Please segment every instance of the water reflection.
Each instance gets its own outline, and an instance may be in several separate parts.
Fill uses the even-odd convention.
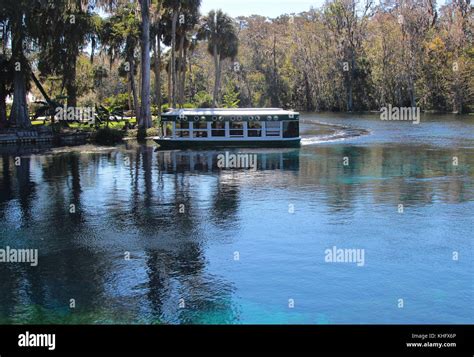
[[[418,208],[422,216],[426,207],[437,203],[454,204],[474,201],[474,157],[471,152],[427,147],[412,147],[391,145],[364,147],[340,145],[304,148],[297,150],[248,151],[257,155],[258,170],[222,170],[217,167],[217,151],[182,151],[156,152],[153,146],[129,144],[117,149],[79,148],[57,152],[49,150],[38,151],[4,152],[0,157],[0,246],[39,248],[41,264],[36,268],[14,264],[0,264],[0,322],[9,323],[27,322],[36,323],[64,322],[89,323],[231,323],[240,321],[240,306],[235,297],[241,293],[236,283],[209,263],[208,250],[247,238],[246,223],[260,213],[261,208],[286,197],[309,207],[307,219],[319,219],[317,213],[331,221],[352,215],[361,204],[369,204],[373,207],[397,207],[400,203]],[[251,232],[254,236],[280,228],[263,223],[260,231]],[[294,222],[290,216],[279,216],[279,224],[290,227]],[[302,226],[293,226],[295,236],[306,234]],[[235,269],[230,255],[225,269]],[[451,158],[456,155],[460,164],[453,167]],[[71,299],[75,299],[76,309],[69,309]],[[252,280],[252,276],[242,273],[242,279]],[[254,254],[265,254],[258,245]],[[22,159],[18,166],[15,161],[18,156]],[[348,158],[349,165],[344,165],[344,158]],[[265,291],[254,291],[258,295]]]
[[[196,172],[200,173],[221,171],[222,169],[218,167],[219,155],[255,155],[257,159],[255,169],[260,171],[269,170],[290,170],[297,171],[299,168],[299,150],[266,150],[260,149],[256,150],[242,149],[233,149],[225,151],[156,151],[159,170],[165,173],[188,172]]]

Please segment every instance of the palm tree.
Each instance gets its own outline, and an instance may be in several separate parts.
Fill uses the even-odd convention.
[[[171,14],[171,67],[170,69],[172,82],[171,87],[172,96],[171,103],[172,108],[176,106],[177,83],[176,60],[175,52],[178,50],[177,45],[177,35],[178,19],[183,15],[184,23],[180,22],[179,26],[187,26],[186,22],[189,18],[186,14],[197,14],[202,0],[163,0],[163,5]]]
[[[118,57],[122,57],[126,61],[126,65],[120,67],[128,77],[128,85],[133,97],[133,105],[137,118],[140,117],[140,108],[137,91],[135,83],[136,66],[135,53],[139,41],[140,25],[136,15],[136,11],[131,3],[116,10],[114,15],[104,22],[100,36],[100,40],[104,49],[107,53],[110,59],[111,63]]]
[[[153,0],[137,0],[141,17],[141,30],[140,34],[141,54],[141,100],[140,111],[136,110],[140,129],[146,129],[151,127],[152,123],[150,103],[150,23],[150,7]],[[109,9],[120,8],[121,5],[132,5],[132,2],[125,0],[96,0],[95,2],[100,6],[105,7]],[[130,72],[133,76],[133,71],[131,68]]]
[[[221,72],[222,69],[221,64],[223,59],[230,58],[235,58],[238,52],[238,39],[235,27],[231,17],[220,10],[215,11],[211,10],[207,16],[203,19],[203,23],[199,31],[198,38],[208,40],[208,52],[214,57],[215,77],[215,81],[213,97],[213,107],[217,106],[219,99]]]
[[[140,4],[142,25],[141,23],[141,99],[140,116],[138,120],[140,129],[146,129],[151,127],[152,123],[150,101],[150,23],[150,0],[139,0]]]
[[[181,11],[184,19],[184,23],[180,22],[177,31],[177,37],[179,40],[179,47],[176,49],[178,53],[177,67],[177,73],[178,77],[177,82],[177,96],[178,104],[182,107],[184,103],[184,97],[186,74],[186,63],[187,53],[192,44],[192,36],[194,35],[192,32],[199,21],[200,14],[199,13],[199,9],[200,1],[196,1],[186,4],[188,7],[183,7]]]
[[[159,1],[158,4],[152,5],[151,18],[152,22],[151,27],[152,44],[153,54],[153,68],[155,79],[155,88],[154,103],[157,108],[157,115],[160,116],[161,114],[161,104],[162,100],[161,89],[161,66],[162,68],[161,59],[161,43],[163,27],[162,22],[162,1]]]

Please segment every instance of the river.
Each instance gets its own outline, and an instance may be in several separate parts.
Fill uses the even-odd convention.
[[[156,151],[153,144],[141,145],[132,142],[112,148],[89,146],[62,148],[0,147],[0,248],[38,249],[38,266],[22,263],[0,263],[0,323],[197,324],[257,324],[472,323],[474,319],[474,116],[422,115],[421,124],[382,121],[371,115],[303,114],[302,121],[303,146],[299,149],[239,150],[257,156],[257,170],[222,170],[215,167],[216,156],[224,151]],[[358,260],[330,261],[328,255],[339,250],[357,252]]]

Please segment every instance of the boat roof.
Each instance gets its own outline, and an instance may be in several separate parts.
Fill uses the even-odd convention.
[[[294,111],[281,109],[282,108],[208,108],[190,109],[184,108],[186,109],[171,109],[167,112],[162,114],[162,116],[171,119],[184,119],[182,118],[198,120],[208,119],[213,117],[215,118],[224,119],[232,117],[237,120],[242,120],[253,119],[253,117],[263,120],[276,120],[299,119],[299,113]]]
[[[197,109],[172,109],[162,115],[182,115],[180,114],[189,115],[253,115],[279,115],[298,114],[298,113],[290,110],[286,110],[279,108],[214,108],[201,108]]]

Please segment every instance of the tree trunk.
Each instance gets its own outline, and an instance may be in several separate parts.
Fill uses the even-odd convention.
[[[44,88],[39,81],[33,72],[31,73],[32,79],[33,81],[40,92],[43,96],[45,100],[48,104],[51,104],[52,102],[49,96],[46,92]]]
[[[153,41],[154,64],[155,87],[154,103],[157,108],[157,113],[159,117],[161,114],[161,80],[160,65],[161,65],[160,61],[161,53],[160,49],[159,36],[156,36]]]
[[[454,74],[454,78],[453,82],[454,86],[452,87],[453,89],[453,113],[461,114],[462,113],[462,109],[461,98],[459,89],[460,85],[459,76],[459,72],[455,70]],[[456,63],[459,63],[459,58],[456,53]]]
[[[180,105],[180,99],[179,95],[180,91],[181,75],[181,53],[179,49],[178,50],[178,54],[176,62],[177,62],[177,66],[175,69],[175,74],[176,72],[175,78],[173,82],[174,86],[174,90],[173,95],[176,99],[175,99],[177,108],[178,107],[182,107]]]
[[[94,60],[95,53],[96,41],[95,36],[93,36],[92,35],[91,46],[90,63],[93,64]]]
[[[351,49],[351,63],[349,71],[348,82],[348,87],[347,92],[348,90],[347,106],[347,110],[350,112],[354,111],[353,110],[353,83],[355,71],[355,58],[354,49]]]
[[[185,78],[184,80],[185,75],[184,54],[184,49],[185,35],[183,34],[180,39],[179,57],[178,62],[179,68],[178,70],[179,76],[178,94],[179,104],[182,109],[184,102],[184,84]]]
[[[6,88],[4,84],[0,84],[0,129],[6,127],[8,123],[6,102]],[[1,35],[3,40],[2,43],[2,54],[5,54],[6,48],[6,43],[8,42],[6,28],[4,25]]]
[[[182,71],[182,57],[181,44],[183,39],[182,35],[179,40],[178,55],[177,61],[176,78],[176,93],[177,106],[182,109],[181,95],[181,91]]]
[[[137,122],[138,124],[138,119],[140,116],[140,111],[137,92],[135,84],[135,79],[134,70],[135,68],[133,56],[129,56],[128,61],[130,64],[129,78],[133,99],[133,108]]]
[[[128,102],[128,106],[129,110],[132,110],[133,106],[132,108],[131,91],[131,85],[130,80],[127,80],[127,86]]]
[[[42,95],[43,97],[50,107],[50,109],[53,105],[53,103],[49,96],[46,92],[44,88],[33,72],[31,72],[31,77],[34,83]],[[56,111],[54,110],[53,110],[50,115],[50,117],[51,123],[55,123],[55,115],[52,113]],[[55,90],[52,87],[51,91]],[[51,109],[55,109],[57,108],[53,108]]]
[[[31,127],[31,123],[28,114],[27,96],[26,79],[27,77],[25,73],[27,69],[26,59],[23,53],[23,39],[21,26],[22,20],[21,17],[14,22],[12,30],[13,31],[12,38],[12,60],[15,66],[13,85],[14,86],[13,101],[10,117],[10,125],[22,128],[27,128]]]
[[[141,105],[139,126],[144,129],[150,128],[152,124],[150,102],[150,78],[151,74],[150,69],[150,23],[149,14],[150,0],[141,0],[142,27],[141,42],[141,69],[142,67],[141,76]]]
[[[172,85],[171,80],[172,82],[171,69],[171,63],[170,61],[168,68],[168,103],[168,107],[172,108],[172,100],[171,102],[172,94]]]
[[[216,108],[218,102],[218,98],[220,77],[220,64],[219,57],[217,49],[217,45],[214,45],[213,52],[214,57],[215,75],[215,81],[213,97],[213,108]]]
[[[186,47],[183,46],[182,51],[182,69],[181,88],[181,94],[180,92],[181,100],[181,101],[184,106],[185,98],[186,76],[187,70],[187,51]]]
[[[176,9],[173,13],[172,24],[172,34],[171,57],[171,76],[172,80],[171,85],[172,99],[171,97],[172,108],[176,107],[176,65],[175,61],[176,39],[176,31],[178,16],[178,12]]]
[[[409,82],[409,86],[410,104],[412,108],[415,108],[416,106],[416,98],[415,94],[414,81],[412,76],[410,73]]]
[[[69,77],[66,84],[66,91],[68,99],[67,100],[68,107],[76,107],[77,103],[77,97],[76,76],[76,59],[72,59],[70,60],[74,62],[74,64],[71,63],[72,66],[68,72],[69,72]]]
[[[7,117],[6,104],[6,91],[4,85],[0,85],[0,129],[5,128],[7,125],[8,121]]]
[[[28,111],[26,85],[25,83],[26,79],[24,74],[23,69],[20,71],[15,71],[14,78],[14,84],[13,102],[11,110],[10,119],[11,125],[21,128],[29,128],[31,125],[28,115]]]
[[[279,76],[278,71],[276,53],[276,37],[274,34],[273,39],[273,47],[272,51],[273,63],[272,79],[273,87],[271,98],[272,98],[272,106],[275,107],[280,107],[279,83],[279,79],[278,81]]]
[[[160,41],[161,35],[160,31],[158,32],[157,41],[157,72],[156,84],[157,104],[158,116],[161,116],[162,94],[161,91],[161,45]]]

